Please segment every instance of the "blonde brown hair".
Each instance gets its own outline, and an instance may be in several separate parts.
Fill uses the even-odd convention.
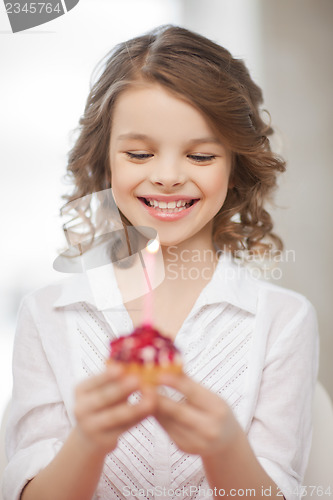
[[[222,138],[233,154],[232,183],[224,204],[214,219],[213,230],[213,239],[218,248],[228,247],[234,254],[241,249],[263,251],[275,244],[278,249],[282,249],[282,240],[272,232],[273,225],[271,217],[264,207],[276,185],[277,173],[285,170],[285,162],[271,151],[268,137],[274,132],[262,119],[260,107],[263,101],[261,89],[254,83],[243,61],[233,58],[226,49],[200,35],[180,27],[162,26],[146,34],[117,45],[102,62],[103,69],[96,83],[92,86],[80,124],[80,132],[76,142],[70,153],[67,171],[75,186],[74,193],[66,197],[68,201],[111,187],[109,156],[109,145],[114,104],[120,93],[138,81],[157,82],[175,94],[187,100],[203,113],[217,135]],[[123,217],[125,224],[130,223]]]

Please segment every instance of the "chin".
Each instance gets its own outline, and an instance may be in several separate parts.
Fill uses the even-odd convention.
[[[165,247],[163,248],[174,246],[179,246],[183,244],[187,241],[187,238],[177,238],[179,239],[171,238],[161,238],[160,236],[160,243],[161,247]]]

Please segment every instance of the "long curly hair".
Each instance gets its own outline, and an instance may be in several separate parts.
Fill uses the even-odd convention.
[[[235,254],[241,250],[254,250],[259,253],[272,248],[283,249],[282,240],[272,232],[273,226],[271,216],[264,207],[270,199],[277,182],[277,173],[285,171],[285,161],[271,151],[269,137],[274,130],[263,120],[261,106],[263,102],[262,91],[251,78],[243,61],[233,58],[228,50],[200,35],[183,28],[167,25],[153,30],[146,34],[117,45],[101,63],[100,75],[91,88],[84,111],[79,123],[79,135],[73,148],[70,152],[67,173],[75,187],[71,195],[64,197],[69,202],[93,192],[109,188],[112,184],[109,155],[109,145],[114,105],[120,93],[139,82],[158,83],[190,103],[203,114],[214,131],[232,151],[231,187],[224,203],[213,222],[213,240],[218,248],[226,248]],[[123,223],[129,225],[129,221],[122,215]]]

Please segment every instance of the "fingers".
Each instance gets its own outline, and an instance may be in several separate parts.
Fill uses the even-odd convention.
[[[195,407],[200,408],[206,409],[208,407],[214,406],[221,403],[221,398],[193,380],[185,374],[180,375],[164,375],[160,377],[159,382],[164,385],[170,386],[183,394],[186,398],[188,402]]]
[[[150,414],[154,413],[156,404],[156,391],[149,387],[142,389],[142,396],[139,402],[135,404],[130,404],[128,398],[132,393],[140,388],[140,378],[135,376],[126,376],[121,368],[116,366],[108,368],[107,372],[84,381],[76,388],[76,402],[74,411],[81,438],[92,448],[101,452],[106,453],[114,449],[121,434],[135,425]]]
[[[155,416],[160,421],[161,425],[169,425],[169,423],[176,423],[185,429],[191,429],[192,432],[199,427],[204,429],[207,425],[207,413],[189,404],[184,404],[172,400],[164,396],[159,395],[157,400]]]
[[[92,412],[96,412],[102,409],[111,405],[119,402],[126,401],[130,395],[135,391],[139,389],[139,382],[137,378],[133,376],[120,380],[116,383],[109,383],[86,395],[84,401],[86,406],[89,407]]]
[[[158,401],[156,417],[160,424],[166,431],[179,448],[188,453],[195,454],[205,455],[223,447],[224,438],[223,433],[224,426],[223,421],[210,413],[209,410],[205,412],[186,403],[180,404],[167,398],[161,396]]]
[[[119,364],[113,364],[115,365],[108,366],[107,369],[100,374],[86,379],[78,385],[77,389],[79,392],[86,393],[95,390],[109,382],[119,380],[123,376],[124,372],[123,367]]]
[[[127,430],[147,416],[153,408],[153,401],[145,398],[135,405],[132,405],[126,402],[112,406],[100,411],[90,414],[89,418],[86,419],[85,426],[86,431],[91,432],[95,429],[99,429],[100,432],[117,429],[118,433],[121,428]]]
[[[173,442],[175,442],[179,448],[189,453],[194,454],[200,454],[200,450],[204,449],[206,443],[205,438],[201,436],[200,432],[194,432],[192,428],[182,425],[177,422],[168,420],[163,418],[162,420],[158,419],[160,424],[170,436]]]
[[[77,413],[85,412],[88,408],[90,412],[96,412],[117,402],[126,401],[130,394],[139,389],[139,379],[134,376],[125,376],[121,367],[116,366],[111,368],[110,368],[104,373],[85,381],[77,387],[76,394],[77,405],[76,410]]]

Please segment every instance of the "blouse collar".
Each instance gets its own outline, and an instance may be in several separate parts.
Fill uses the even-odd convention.
[[[230,254],[226,253],[221,253],[213,277],[202,291],[196,303],[198,308],[206,305],[226,302],[254,314],[256,313],[260,281],[253,277],[247,268],[236,262]],[[69,278],[63,284],[60,296],[54,303],[54,307],[65,307],[80,302],[86,302],[101,310],[105,309],[112,310],[118,309],[123,307],[122,297],[114,275],[112,263],[96,271],[79,274]],[[104,297],[108,297],[103,304],[103,297],[97,297],[98,293],[92,284],[92,276],[98,274],[99,290],[103,282]]]

